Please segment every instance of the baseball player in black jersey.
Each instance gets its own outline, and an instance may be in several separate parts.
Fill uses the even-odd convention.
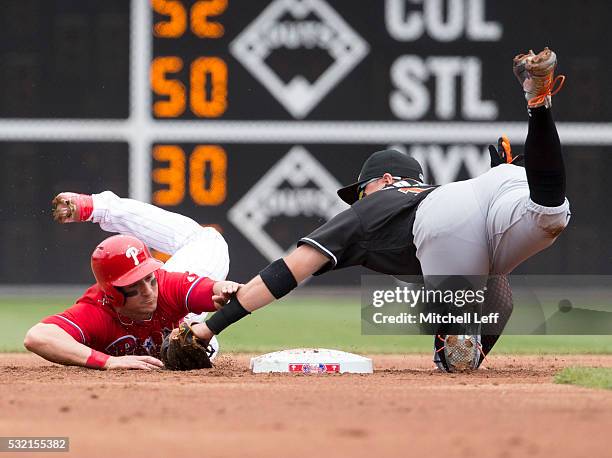
[[[361,265],[381,273],[397,275],[421,275],[425,277],[437,275],[482,276],[491,278],[483,307],[494,306],[504,309],[508,318],[512,308],[512,299],[505,275],[526,259],[552,244],[568,223],[570,214],[565,192],[565,174],[560,142],[551,113],[551,98],[563,84],[564,76],[553,77],[557,60],[554,52],[546,48],[537,55],[531,52],[514,57],[514,72],[524,91],[529,113],[529,128],[524,150],[524,167],[512,155],[506,139],[500,141],[498,150],[491,148],[492,169],[477,178],[436,187],[424,184],[421,166],[413,158],[394,150],[377,151],[364,164],[356,182],[338,191],[339,197],[352,206],[297,242],[299,246],[289,255],[270,264],[240,290],[235,298],[205,323],[194,326],[194,332],[201,338],[208,339],[253,311],[287,294],[307,277],[348,266]],[[435,335],[435,361],[442,370],[454,370],[460,366],[449,359],[449,349],[459,344],[456,336]],[[459,343],[479,347],[485,355],[497,340],[496,336],[472,336]],[[467,366],[476,368],[483,358],[477,352]]]

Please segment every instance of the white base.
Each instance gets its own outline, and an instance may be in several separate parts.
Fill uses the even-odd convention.
[[[250,367],[253,373],[297,373],[308,374],[331,373],[351,373],[368,374],[373,373],[372,360],[358,355],[337,350],[321,349],[306,349],[302,348],[274,352],[251,358]]]

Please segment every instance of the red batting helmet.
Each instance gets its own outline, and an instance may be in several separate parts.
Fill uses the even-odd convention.
[[[126,235],[115,235],[104,240],[94,249],[91,259],[92,270],[98,284],[111,301],[111,305],[118,307],[124,305],[125,297],[117,288],[135,283],[161,267],[163,263],[152,257],[146,246],[137,238]]]

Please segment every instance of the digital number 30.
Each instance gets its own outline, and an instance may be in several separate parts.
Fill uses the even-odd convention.
[[[217,145],[197,145],[189,157],[189,194],[196,205],[207,206],[214,206],[222,204],[225,200],[227,191],[226,177],[227,173],[227,158],[225,150]],[[155,183],[167,186],[167,188],[158,190],[153,193],[153,203],[162,206],[175,206],[183,202],[186,192],[186,154],[179,145],[156,145],[153,150],[153,158],[159,162],[168,162],[168,167],[160,167],[153,170],[152,178]]]

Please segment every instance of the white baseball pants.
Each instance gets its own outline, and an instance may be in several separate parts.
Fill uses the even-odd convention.
[[[414,242],[424,275],[474,275],[507,274],[528,258],[551,245],[569,222],[570,214],[568,201],[557,207],[545,207],[532,202],[529,197],[529,188],[524,168],[504,163],[473,179],[447,184],[433,191],[418,207],[413,228]]]

